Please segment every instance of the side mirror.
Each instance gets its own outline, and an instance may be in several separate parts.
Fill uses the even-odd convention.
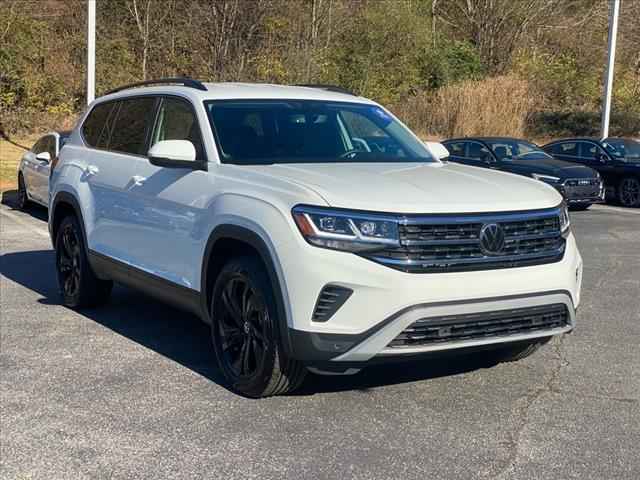
[[[38,153],[35,157],[37,161],[38,160],[45,163],[50,163],[51,159],[49,152],[40,152],[42,153]]]
[[[441,143],[437,142],[425,141],[424,143],[427,149],[431,154],[434,157],[440,160],[444,160],[450,156],[450,154],[446,147]]]
[[[171,168],[188,168],[195,169],[200,166],[196,161],[196,151],[194,146],[189,140],[165,140],[157,143],[150,149],[148,155],[150,163],[157,166]]]

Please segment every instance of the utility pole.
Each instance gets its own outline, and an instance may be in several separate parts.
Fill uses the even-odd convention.
[[[87,105],[91,103],[95,98],[95,37],[96,15],[96,0],[87,0],[88,13],[87,20],[87,89],[86,93],[87,101]]]
[[[605,80],[605,86],[602,110],[601,137],[605,138],[609,136],[609,130],[611,103],[615,58],[616,43],[618,20],[620,5],[620,0],[610,0],[610,7],[608,39],[608,59]]]

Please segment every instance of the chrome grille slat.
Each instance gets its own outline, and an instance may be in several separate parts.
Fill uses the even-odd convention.
[[[564,253],[565,241],[560,232],[559,212],[558,208],[541,211],[514,213],[508,213],[406,218],[399,225],[400,247],[388,247],[366,255],[370,259],[394,268],[412,273],[428,273],[485,269],[508,268],[548,263],[560,260]],[[504,246],[500,253],[493,255],[487,255],[480,246],[480,233],[484,225],[497,223],[504,232]]]

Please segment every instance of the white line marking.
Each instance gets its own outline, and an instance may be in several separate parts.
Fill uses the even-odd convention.
[[[0,214],[1,214],[11,219],[22,226],[26,228],[39,235],[48,239],[49,235],[48,230],[35,226],[31,224],[19,216],[9,211],[4,207],[0,209]]]
[[[640,209],[629,208],[615,207],[610,206],[606,205],[594,205],[590,208],[594,210],[607,211],[613,211],[621,213],[625,213],[629,214],[640,215]]]

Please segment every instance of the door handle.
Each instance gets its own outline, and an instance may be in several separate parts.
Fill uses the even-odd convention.
[[[88,165],[84,170],[85,175],[88,176],[93,176],[99,173],[99,169],[97,166],[93,165]]]
[[[133,186],[142,186],[147,179],[148,178],[138,175],[134,175],[131,179],[133,182]]]

